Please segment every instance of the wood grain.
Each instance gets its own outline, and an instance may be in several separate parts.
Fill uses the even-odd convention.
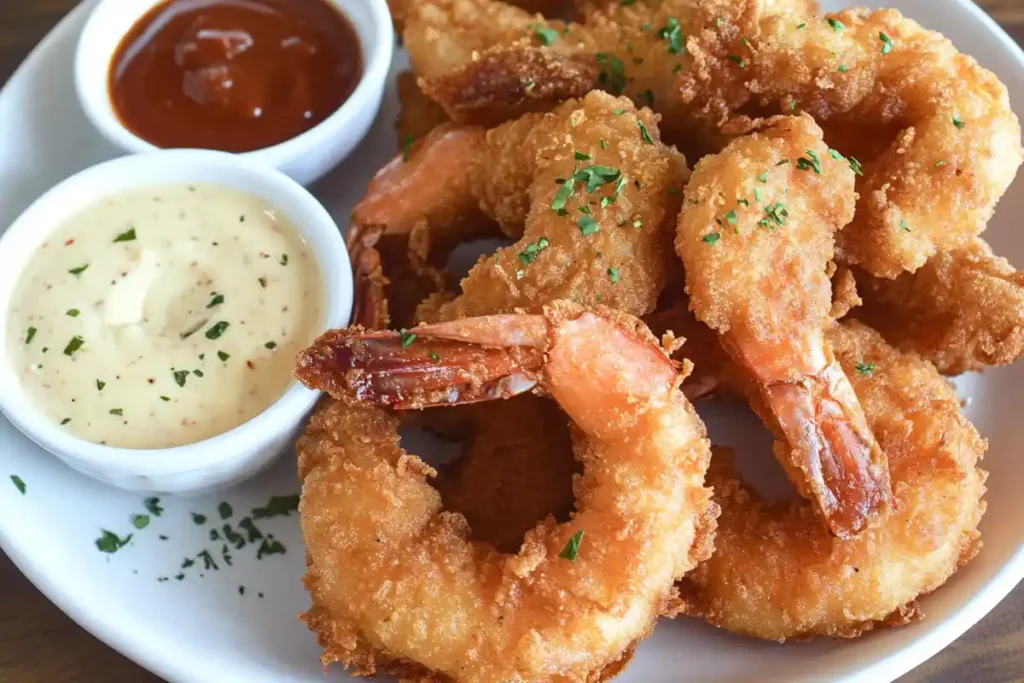
[[[0,683],[159,683],[160,679],[147,672],[95,639],[65,616],[27,581],[6,557],[0,554]],[[1024,680],[1024,588],[1023,584],[976,626],[945,650],[910,674],[901,679],[901,683],[1016,683]],[[4,82],[32,48],[76,2],[72,0],[0,0],[0,83]],[[1024,42],[1024,0],[985,0],[980,3],[1020,42]]]

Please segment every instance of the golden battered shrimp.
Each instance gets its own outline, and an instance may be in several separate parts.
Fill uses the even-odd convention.
[[[423,93],[418,84],[415,74],[409,71],[398,73],[396,82],[398,99],[400,106],[399,115],[396,121],[396,129],[399,149],[408,150],[413,142],[425,136],[434,128],[450,120],[441,107]]]
[[[965,247],[935,256],[914,274],[904,274],[893,280],[875,278],[862,271],[856,272],[859,291],[865,304],[855,312],[856,316],[881,332],[889,343],[903,350],[916,352],[935,364],[941,373],[953,375],[994,365],[1010,364],[1024,355],[1024,274],[1013,268],[1007,260],[994,255],[990,247],[980,239],[976,239]]]
[[[750,0],[734,4],[686,42],[695,66],[680,73],[679,87],[687,118],[732,132],[744,130],[749,116],[795,111],[809,112],[826,131],[826,140],[857,160],[859,202],[854,220],[837,238],[839,259],[859,265],[876,276],[889,278],[918,269],[934,254],[962,247],[984,230],[995,206],[1015,176],[1022,159],[1020,127],[1002,83],[970,57],[959,53],[950,41],[892,10],[853,9],[816,18],[764,17]]]
[[[598,681],[619,671],[640,639],[649,634],[658,615],[675,607],[673,583],[709,553],[707,534],[715,511],[702,481],[710,452],[702,424],[678,388],[683,375],[637,319],[605,309],[588,312],[563,302],[545,308],[543,315],[503,315],[418,327],[405,335],[377,333],[365,340],[359,330],[329,332],[300,356],[295,373],[301,380],[343,399],[319,410],[298,445],[303,488],[300,510],[308,557],[306,583],[314,602],[303,618],[321,639],[324,665],[339,661],[359,675],[387,671],[411,681]],[[450,403],[481,397],[463,378],[478,388],[499,385],[510,375],[531,380],[517,387],[541,386],[574,420],[575,454],[584,467],[574,486],[578,502],[572,520],[559,524],[550,518],[529,532],[518,554],[502,554],[489,545],[471,541],[464,517],[443,510],[439,493],[428,483],[435,471],[399,446],[395,419],[374,405],[391,404],[397,391],[415,404]]]
[[[656,118],[648,109],[636,110],[629,100],[594,91],[580,101],[568,101],[549,114],[531,114],[493,129],[439,127],[413,147],[407,161],[397,157],[374,178],[365,197],[354,210],[350,245],[364,243],[362,235],[407,233],[420,223],[428,225],[431,242],[460,237],[496,221],[503,231],[519,241],[481,260],[464,279],[460,296],[436,306],[432,300],[417,314],[420,319],[438,320],[532,308],[560,297],[585,305],[602,303],[634,315],[652,311],[672,260],[672,231],[688,172],[683,156],[660,142]],[[357,278],[357,289],[376,284],[370,279]]]
[[[847,540],[833,538],[818,524],[815,511],[805,501],[768,504],[740,481],[726,454],[715,452],[708,479],[722,508],[713,557],[688,575],[681,586],[687,613],[733,632],[776,641],[811,636],[854,637],[876,626],[903,624],[916,614],[916,598],[938,588],[981,547],[977,527],[984,510],[985,473],[976,466],[987,445],[960,411],[960,402],[953,388],[921,357],[892,349],[875,331],[855,322],[838,325],[828,334],[840,363],[850,378],[870,426],[888,456],[895,502],[884,524]]]
[[[822,142],[821,131],[808,115],[770,119],[759,131],[733,141],[722,153],[700,160],[686,189],[676,246],[685,266],[690,305],[697,318],[719,333],[723,346],[750,379],[782,440],[776,452],[797,488],[814,501],[831,530],[843,538],[873,525],[889,503],[890,491],[885,458],[871,434],[850,386],[823,335],[830,322],[831,292],[827,270],[833,254],[834,234],[853,217],[854,177],[846,158],[834,158]]]

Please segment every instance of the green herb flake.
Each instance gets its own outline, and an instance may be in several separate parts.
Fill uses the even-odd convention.
[[[193,523],[197,525],[201,525],[205,524],[207,520],[206,516],[201,514],[192,512],[191,516]]]
[[[838,71],[841,73],[845,73],[849,70],[845,64],[840,64],[838,67]]]
[[[600,226],[597,220],[590,216],[582,216],[576,223],[584,236],[589,236],[599,231]]]
[[[270,498],[266,506],[252,509],[252,518],[259,519],[269,518],[277,516],[288,516],[290,512],[298,510],[299,500],[299,494],[284,496],[274,496]]]
[[[207,339],[214,340],[220,338],[224,332],[229,327],[229,323],[225,321],[219,321],[205,331],[205,335]]]
[[[582,161],[587,161],[592,160],[592,156],[583,152],[579,150],[574,150],[574,159]]]
[[[702,241],[710,245],[714,245],[720,240],[721,236],[721,232],[715,232],[704,235],[702,238]]]
[[[821,168],[820,159],[817,153],[810,149],[806,149],[806,151],[808,158],[802,157],[797,160],[797,167],[801,170],[812,170],[817,174],[821,174]]]
[[[575,562],[578,557],[581,544],[584,537],[584,530],[581,529],[571,537],[559,555],[560,559],[565,559],[571,562]]]
[[[186,370],[177,370],[177,371],[172,368],[172,372],[174,379],[176,383],[179,387],[184,387],[186,383],[187,377],[190,371]]]
[[[626,110],[623,108],[618,108],[613,110],[612,111],[613,115],[620,116],[624,114]]]
[[[799,24],[795,26],[798,30],[802,30],[806,28],[807,24],[808,23],[804,22]]]
[[[833,18],[826,18],[828,24],[832,27],[834,31],[838,32],[842,32],[845,28],[844,24],[838,20]]]
[[[219,568],[212,556],[208,550],[205,549],[196,555],[196,556],[204,561],[204,569],[209,570],[219,570]]]
[[[833,159],[838,160],[843,160],[845,157],[840,153],[836,150],[832,149],[829,149],[829,154]]]
[[[417,339],[417,335],[409,332],[404,328],[399,331],[400,336],[401,344],[401,348],[407,348]]]
[[[128,544],[132,538],[132,533],[122,539],[117,534],[105,529],[101,529],[101,534],[100,538],[96,539],[95,544],[99,551],[110,554],[117,552],[121,548]]]
[[[519,253],[519,258],[523,265],[529,265],[540,255],[538,254],[549,246],[549,241],[544,237],[540,237],[537,242],[527,245],[523,251]]]
[[[608,267],[607,271],[610,281],[614,284],[619,282],[620,278],[620,274],[619,269],[612,267]]]
[[[551,208],[556,211],[564,209],[568,201],[574,194],[574,190],[575,182],[574,178],[569,178],[559,189],[556,193],[553,201],[551,205]]]
[[[757,176],[757,181],[762,183],[766,183],[768,179],[770,171],[766,170]]]
[[[745,207],[749,207],[749,201],[741,198],[742,199],[737,199],[737,205],[741,205]]]
[[[123,409],[119,408],[113,408],[115,409],[110,409],[109,413],[112,415],[119,416],[123,416]]]
[[[730,225],[736,225],[738,220],[734,209],[726,214],[725,219]]]
[[[910,228],[907,221],[904,218],[900,223],[900,228],[905,231],[910,232]]]
[[[649,133],[643,121],[638,118],[637,122],[643,142],[653,145],[654,142]]]
[[[134,228],[132,228],[116,236],[113,241],[114,243],[121,242],[132,241],[136,240],[136,232]]]
[[[144,500],[144,505],[151,514],[158,517],[163,513],[164,509],[160,504],[160,499],[157,497],[149,497]]]
[[[947,164],[948,162],[944,160],[940,160],[935,163],[935,167],[941,167]]]
[[[852,171],[856,174],[854,175],[863,176],[863,168],[861,162],[854,157],[850,156],[852,157],[848,157],[848,162]]]
[[[666,25],[659,29],[658,33],[658,37],[668,42],[668,52],[671,54],[678,54],[684,51],[685,45],[685,36],[678,18],[674,17],[670,17],[667,21]]]
[[[585,183],[587,192],[591,193],[597,191],[602,185],[617,181],[621,176],[621,172],[618,168],[600,165],[593,165],[579,169],[573,174],[572,179]],[[568,185],[569,181],[565,184]]]
[[[70,317],[77,317],[81,314],[80,313],[79,309],[75,309],[73,308],[66,311],[66,315]]]
[[[856,371],[862,375],[866,377],[871,377],[874,373],[878,366],[873,362],[866,363],[862,362],[858,362],[855,366]]]
[[[767,206],[764,210],[768,218],[776,224],[780,226],[784,225],[789,214],[785,205],[777,202],[777,203]]]
[[[741,68],[745,68],[746,64],[745,60],[741,56],[732,54],[734,55],[728,55],[728,59],[733,62],[737,64]]]
[[[607,148],[607,143],[605,139],[601,138],[599,142],[600,142],[600,146],[602,150],[608,149]]]
[[[160,399],[165,402],[170,402],[171,400],[171,398],[167,396],[161,394]]]
[[[17,475],[10,475],[10,478],[13,484],[23,496],[26,494],[26,485],[22,478]]]
[[[75,335],[66,345],[63,351],[64,355],[71,356],[84,345],[84,341],[81,336]]]
[[[761,204],[765,201],[765,196],[763,192],[758,188],[754,188],[753,191],[754,196],[757,203]]]
[[[403,162],[408,162],[409,160],[412,147],[415,141],[415,137],[410,135],[406,135],[403,140],[402,149],[402,156]]]
[[[264,345],[266,349],[272,350],[276,348],[277,347],[277,343],[273,341],[269,341],[264,344]]]
[[[135,528],[140,530],[145,528],[149,525],[150,521],[150,516],[145,514],[134,514],[131,518],[131,522]]]
[[[102,391],[106,384],[104,381],[97,379],[96,382],[96,386],[98,391]]]
[[[31,326],[27,328],[25,338],[25,345],[29,344],[34,338],[37,332],[37,328]]]
[[[542,26],[537,26],[534,31],[534,35],[546,46],[550,45],[557,39],[559,34],[557,30]]]
[[[879,32],[879,38],[882,42],[882,46],[881,51],[882,54],[888,54],[893,50],[894,44],[892,40],[888,35],[883,32]]]
[[[211,301],[206,308],[208,309],[220,304],[224,303],[225,299],[223,295],[213,292]]]
[[[63,418],[60,423],[62,426],[67,424],[71,422],[71,418]]]
[[[432,360],[438,363],[441,359],[440,355],[436,353],[437,352],[432,349],[429,350],[429,355]]]
[[[77,276],[84,272],[89,266],[89,264],[84,264],[86,265],[81,266],[68,270],[69,273]]]
[[[963,129],[967,124],[957,115],[952,116],[952,122],[954,126],[958,129]]]
[[[777,167],[782,166],[783,166],[791,163],[789,159],[782,159],[774,165]]]
[[[265,556],[277,554],[285,554],[287,549],[279,542],[274,540],[272,536],[262,539],[260,546],[258,547],[256,559],[260,560]]]
[[[262,288],[266,288],[267,284],[267,279],[264,277],[259,277],[258,280],[259,283]]]
[[[283,266],[287,266],[289,262],[289,259],[288,254],[282,254],[279,263]]]

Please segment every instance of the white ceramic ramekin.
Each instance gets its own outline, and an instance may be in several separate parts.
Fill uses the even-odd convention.
[[[364,73],[355,90],[339,109],[315,127],[280,144],[241,154],[243,158],[277,168],[304,185],[310,184],[342,161],[365,136],[380,108],[394,46],[394,36],[390,13],[385,0],[326,0],[338,7],[350,21],[359,38],[363,50]],[[162,0],[100,0],[90,15],[79,39],[74,65],[77,96],[87,117],[102,136],[127,153],[152,152],[158,148],[132,133],[122,124],[112,106],[108,88],[108,75],[112,58],[122,38],[137,20]]]
[[[9,357],[7,327],[11,298],[24,268],[41,243],[75,213],[111,195],[131,189],[173,183],[206,182],[233,188],[266,201],[302,234],[317,259],[323,278],[325,307],[322,329],[346,326],[352,309],[352,277],[347,251],[338,227],[324,208],[307,190],[277,170],[249,162],[236,155],[204,150],[170,150],[123,157],[96,165],[63,181],[34,202],[0,238],[0,359]],[[319,395],[296,382],[277,401],[251,420],[227,432],[193,444],[164,449],[125,449],[91,443],[64,431],[35,406],[21,386],[16,370],[7,360],[0,360],[0,408],[13,424],[27,436],[80,472],[127,490],[161,493],[199,493],[240,481],[271,463],[293,440]]]

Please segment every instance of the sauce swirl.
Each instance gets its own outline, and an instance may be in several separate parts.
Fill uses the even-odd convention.
[[[202,184],[160,186],[116,195],[80,213],[56,230],[31,258],[14,293],[7,318],[9,358],[29,396],[57,424],[85,440],[127,448],[162,448],[191,443],[223,433],[260,413],[281,396],[292,383],[293,357],[315,337],[323,324],[323,286],[317,261],[298,232],[263,201],[229,188]]]
[[[122,123],[133,133],[159,147],[207,148],[231,152],[247,152],[281,143],[317,125],[340,107],[356,87],[363,72],[362,53],[357,34],[347,19],[325,0],[169,0],[150,9],[123,38],[112,60],[107,82],[112,104]]]

